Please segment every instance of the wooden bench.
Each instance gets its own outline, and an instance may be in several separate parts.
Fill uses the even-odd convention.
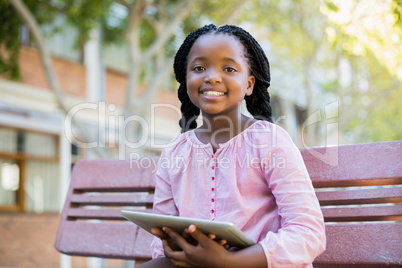
[[[311,154],[310,150],[302,149],[301,151],[321,205],[326,224],[327,250],[314,261],[314,267],[352,266],[359,267],[402,266],[402,170],[402,141],[395,141],[314,149],[318,154],[332,161],[332,167]],[[152,236],[130,222],[125,221],[120,214],[120,208],[151,211],[152,207],[155,181],[154,174],[158,158],[151,157],[132,162],[113,160],[83,160],[75,165],[67,198],[62,215],[55,245],[58,251],[68,255],[89,256],[135,260],[136,265],[149,260],[151,255],[149,247]]]

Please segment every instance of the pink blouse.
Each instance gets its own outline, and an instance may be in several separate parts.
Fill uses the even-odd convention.
[[[278,126],[265,121],[257,121],[241,133],[225,143],[220,144],[214,154],[211,144],[204,144],[198,139],[193,130],[183,133],[171,142],[163,151],[159,161],[154,202],[154,213],[190,217],[220,221],[232,222],[263,248],[269,267],[312,267],[313,260],[324,251],[326,241],[323,217],[311,182],[298,148],[293,143],[287,132]],[[153,258],[165,256],[160,238],[155,238],[151,245]]]

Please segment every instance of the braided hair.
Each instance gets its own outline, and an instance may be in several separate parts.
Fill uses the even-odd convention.
[[[267,90],[270,84],[270,70],[268,60],[264,52],[256,40],[245,30],[237,26],[229,25],[218,27],[212,24],[209,24],[196,30],[187,36],[183,43],[177,52],[174,61],[174,71],[176,79],[180,84],[178,91],[178,96],[181,103],[181,109],[182,117],[179,122],[182,133],[197,127],[196,120],[200,114],[200,109],[192,103],[187,93],[186,76],[188,60],[188,56],[193,45],[200,36],[208,34],[226,34],[234,37],[240,41],[245,48],[245,57],[248,61],[250,75],[255,76],[255,83],[253,93],[249,96],[245,96],[246,106],[255,119],[272,122],[272,111],[269,94]]]

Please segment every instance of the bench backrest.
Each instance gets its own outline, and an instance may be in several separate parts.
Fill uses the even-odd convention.
[[[301,150],[303,157],[317,193],[326,222],[327,250],[315,260],[315,266],[333,264],[356,264],[369,265],[402,264],[402,223],[397,221],[402,221],[402,141],[397,141]],[[77,163],[74,168],[65,206],[61,216],[59,229],[55,246],[60,252],[71,255],[126,259],[134,259],[140,261],[148,260],[150,256],[149,245],[153,236],[126,220],[120,214],[120,209],[143,210],[151,210],[155,183],[154,174],[158,159],[156,156],[131,162],[115,160],[84,160]]]
[[[397,265],[402,263],[402,223],[397,221],[402,221],[402,141],[362,144],[315,149],[314,157],[310,150],[302,150],[302,155],[316,191],[326,223],[327,250],[315,260],[315,265],[325,267],[329,264],[360,264],[364,266],[372,265],[377,266],[391,264]],[[338,162],[334,167],[317,158],[317,152],[329,163],[334,164],[337,158]]]

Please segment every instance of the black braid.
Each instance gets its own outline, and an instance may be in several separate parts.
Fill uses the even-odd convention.
[[[182,117],[179,122],[179,124],[182,130],[182,133],[188,130],[197,128],[197,125],[196,120],[198,117],[200,113],[200,109],[193,104],[190,99],[187,93],[186,83],[182,83],[179,87],[178,93],[179,99],[182,103],[181,108]]]
[[[268,60],[264,52],[256,40],[246,31],[239,27],[231,25],[226,25],[218,28],[213,23],[200,28],[188,35],[176,54],[174,62],[174,70],[176,79],[180,84],[178,92],[178,97],[182,104],[181,107],[182,117],[179,123],[183,132],[197,127],[196,120],[200,113],[200,109],[192,103],[187,93],[186,80],[187,62],[190,51],[196,40],[201,36],[206,34],[219,33],[227,34],[236,38],[242,43],[246,51],[245,57],[247,58],[250,69],[250,75],[255,76],[255,83],[253,93],[249,96],[245,96],[246,104],[248,111],[252,114],[255,119],[266,120],[272,122],[272,112],[269,94],[267,90],[270,84],[270,70]]]

